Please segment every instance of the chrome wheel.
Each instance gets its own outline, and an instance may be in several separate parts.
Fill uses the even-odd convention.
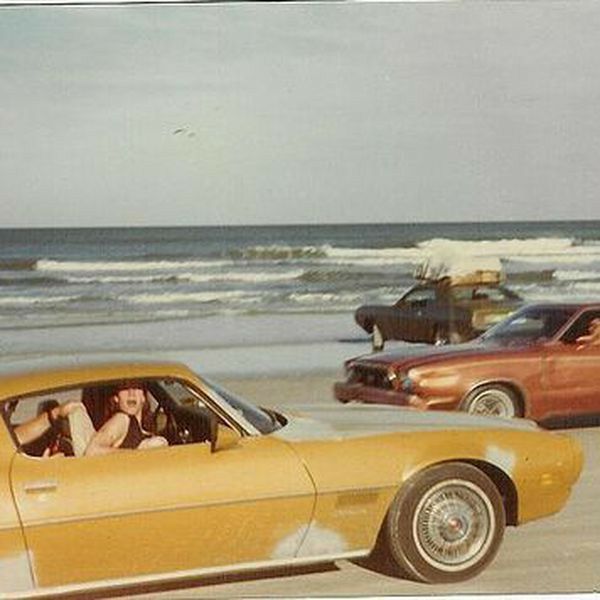
[[[517,412],[513,395],[509,390],[501,387],[488,387],[477,392],[467,403],[467,412],[473,414],[511,418],[517,416]]]
[[[494,528],[493,507],[484,492],[472,482],[457,480],[448,480],[440,483],[429,490],[416,507],[412,525],[416,548],[422,559],[437,569],[448,571],[462,570],[477,562],[487,551],[494,537]]]
[[[476,575],[492,561],[502,541],[506,520],[503,500],[496,486],[487,476],[472,465],[458,462],[450,462],[430,467],[414,475],[404,483],[390,506],[384,525],[382,542],[399,574],[420,581],[431,583],[446,583],[462,581]]]

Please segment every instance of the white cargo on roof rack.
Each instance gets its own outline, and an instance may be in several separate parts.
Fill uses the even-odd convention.
[[[500,259],[496,257],[480,257],[476,256],[454,257],[431,256],[415,269],[415,279],[431,281],[438,281],[446,279],[450,285],[475,285],[485,283],[499,283],[504,279],[504,275]]]

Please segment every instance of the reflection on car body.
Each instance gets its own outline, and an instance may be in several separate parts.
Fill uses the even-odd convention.
[[[568,437],[544,433],[529,421],[507,421],[462,415],[443,415],[385,407],[336,408],[343,418],[319,421],[258,408],[204,380],[178,363],[117,362],[104,364],[48,366],[34,370],[5,365],[0,371],[0,406],[4,418],[0,426],[0,592],[10,594],[59,593],[216,573],[366,556],[376,547],[388,554],[398,573],[426,582],[457,581],[476,575],[493,559],[502,539],[505,525],[516,525],[557,512],[565,503],[582,467],[582,449]],[[134,449],[87,457],[80,448],[70,456],[47,459],[29,456],[19,447],[13,429],[47,398],[82,401],[93,430],[102,423],[108,389],[131,379],[142,383],[148,394],[148,428],[167,439],[170,445],[141,451]]]
[[[450,347],[407,347],[351,359],[346,363],[347,379],[334,385],[335,395],[341,402],[354,401],[407,405],[423,409],[462,410],[469,412],[509,417],[524,416],[541,422],[558,418],[600,413],[600,346],[583,346],[576,341],[588,331],[590,323],[600,316],[600,304],[540,304],[525,307],[485,333],[474,342]]]

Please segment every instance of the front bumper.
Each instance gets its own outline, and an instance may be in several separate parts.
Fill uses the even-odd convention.
[[[408,397],[405,393],[395,390],[388,390],[364,385],[360,383],[336,382],[334,385],[334,395],[337,400],[343,403],[354,401],[379,404],[388,404],[404,406],[408,405]]]
[[[454,395],[438,396],[430,397],[426,399],[414,394],[408,394],[402,391],[396,390],[388,390],[359,383],[339,382],[334,383],[334,395],[337,400],[343,403],[352,402],[358,402],[380,404],[385,404],[410,407],[421,411],[432,410],[455,410],[459,401]]]

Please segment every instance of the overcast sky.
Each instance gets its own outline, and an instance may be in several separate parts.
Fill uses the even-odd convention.
[[[513,219],[600,219],[600,4],[595,2],[433,3],[429,4],[270,4],[80,8],[21,7],[0,9],[0,226],[180,225],[509,220]]]

